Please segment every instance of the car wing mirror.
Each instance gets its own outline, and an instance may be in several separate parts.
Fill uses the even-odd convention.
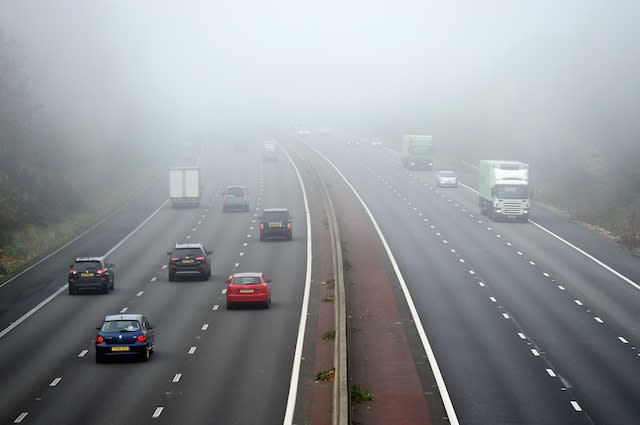
[[[272,282],[271,279],[268,279],[264,281],[267,283],[271,283]]]
[[[101,327],[99,326],[95,328],[97,329],[95,330],[100,331],[101,329]]]
[[[231,283],[231,279],[226,279],[225,282],[227,284]]]

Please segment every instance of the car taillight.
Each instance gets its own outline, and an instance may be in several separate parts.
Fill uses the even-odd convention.
[[[136,340],[138,341],[136,342],[142,342],[146,341],[147,338],[145,334],[140,334],[142,335],[138,335]]]
[[[178,257],[170,257],[170,262],[175,262],[180,260],[180,258]]]
[[[206,256],[201,256],[194,258],[199,261],[204,262],[206,258],[204,257]]]
[[[264,229],[264,223],[261,223],[260,226],[261,229]]]
[[[99,275],[106,274],[107,272],[107,270],[105,269],[99,269],[101,270],[97,270],[97,274]]]
[[[78,274],[78,271],[76,270],[70,270],[69,273],[72,274]]]
[[[104,341],[104,337],[99,335],[96,338],[96,342],[99,343],[103,343]]]
[[[245,193],[244,198],[246,201],[248,198],[248,197]]]
[[[287,226],[288,229],[291,229],[291,223],[288,223]]]
[[[227,195],[225,194],[223,199],[226,200],[227,199]]]

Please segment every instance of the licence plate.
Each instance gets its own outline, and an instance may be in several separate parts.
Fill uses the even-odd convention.
[[[182,263],[194,263],[194,260],[192,259],[188,259],[190,260],[183,260]]]
[[[281,223],[273,223],[269,226],[272,227],[281,227]]]
[[[252,293],[255,291],[252,289],[242,289],[241,288],[240,293]]]
[[[129,347],[127,346],[113,346],[115,347],[111,347],[111,351],[129,351]]]
[[[92,277],[95,275],[92,273],[81,273],[81,277]]]

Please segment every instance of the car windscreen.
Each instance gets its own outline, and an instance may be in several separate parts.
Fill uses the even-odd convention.
[[[236,285],[243,285],[260,284],[260,278],[258,277],[236,277],[233,283]]]
[[[137,320],[115,320],[104,322],[101,329],[102,332],[131,332],[140,331],[141,329],[140,325]]]
[[[86,271],[96,271],[101,269],[101,263],[98,261],[82,261],[80,262],[75,262],[73,269],[77,270]]]
[[[265,221],[270,222],[281,222],[287,220],[287,213],[285,212],[265,212],[263,217]]]
[[[202,256],[204,255],[201,249],[197,248],[181,248],[179,249],[174,249],[172,256],[181,257],[179,258],[190,257],[195,257]]]
[[[231,187],[227,189],[227,194],[230,195],[239,197],[243,197],[244,196],[244,192],[243,188],[239,187]]]

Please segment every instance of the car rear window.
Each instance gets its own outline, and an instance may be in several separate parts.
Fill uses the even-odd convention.
[[[106,332],[130,332],[139,331],[141,328],[139,323],[135,320],[116,320],[112,321],[108,321],[104,322],[101,331]]]
[[[260,284],[260,278],[258,277],[236,277],[234,280],[234,284],[239,285],[241,285]]]
[[[74,267],[74,269],[84,270],[91,271],[95,271],[101,269],[101,263],[98,261],[83,261],[79,262],[75,262]]]
[[[264,214],[264,218],[265,220],[270,222],[285,221],[287,218],[287,213],[285,212],[265,212]]]
[[[244,196],[244,192],[243,188],[239,187],[232,187],[227,189],[227,194],[234,196]]]
[[[449,171],[442,171],[438,174],[443,177],[454,177],[456,176],[455,172]]]
[[[174,249],[173,254],[173,256],[179,257],[183,258],[188,256],[191,257],[195,257],[204,255],[201,249],[197,248],[182,248],[178,249]]]

